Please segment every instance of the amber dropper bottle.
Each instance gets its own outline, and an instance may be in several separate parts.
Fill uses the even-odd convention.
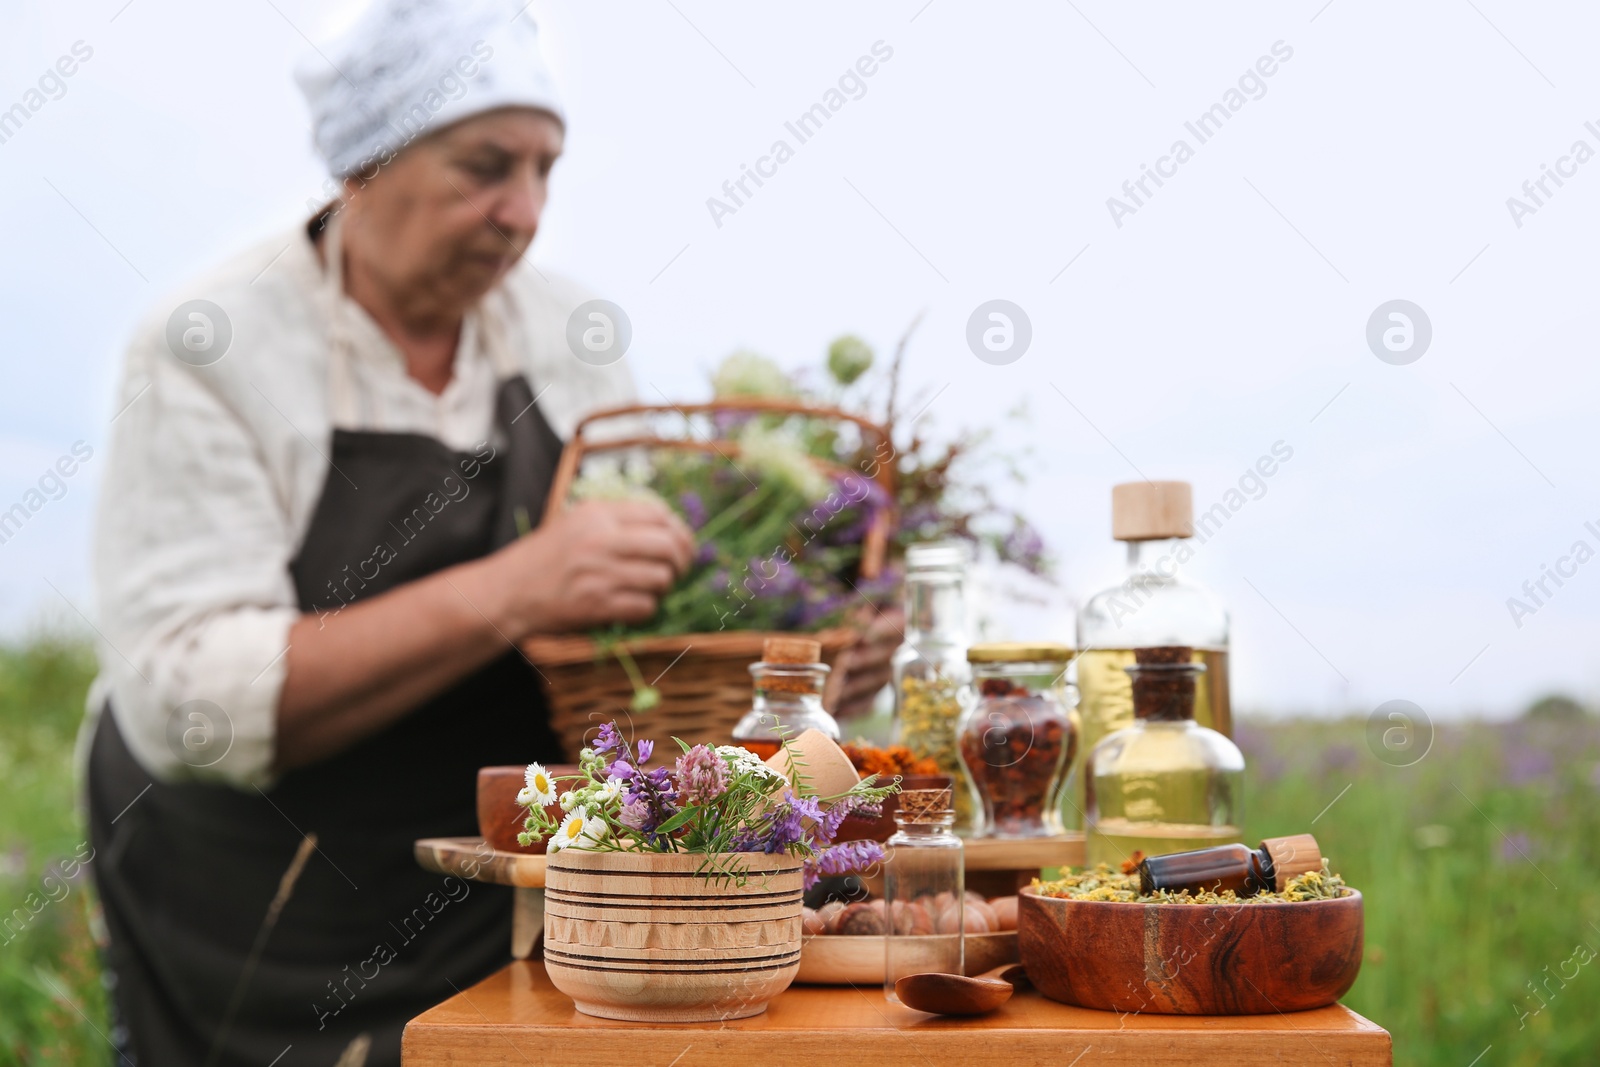
[[[1316,839],[1310,833],[1267,839],[1254,851],[1240,843],[1144,858],[1138,866],[1141,893],[1146,895],[1159,891],[1232,891],[1243,898],[1265,891],[1281,892],[1290,880],[1302,874],[1321,869],[1322,859]]]

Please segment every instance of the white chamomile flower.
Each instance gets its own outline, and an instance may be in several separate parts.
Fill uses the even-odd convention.
[[[580,807],[567,814],[550,840],[547,850],[554,852],[569,847],[578,846],[584,836],[589,818],[586,810]]]
[[[614,778],[606,781],[598,793],[598,799],[603,802],[613,801],[620,798],[623,790],[624,784],[622,780]]]
[[[570,791],[561,795],[559,799],[559,805],[563,811],[569,812],[572,811],[579,798],[578,792]]]
[[[542,764],[536,762],[528,765],[525,774],[526,792],[529,797],[529,801],[518,801],[525,804],[543,806],[554,802],[556,798],[555,788],[552,780]]]
[[[597,817],[590,817],[585,820],[582,831],[581,843],[573,847],[588,848],[604,842],[609,833],[609,827],[604,819]]]
[[[516,799],[516,804],[523,807],[530,807],[534,805],[534,796],[532,792],[529,788],[525,787],[518,792]]]

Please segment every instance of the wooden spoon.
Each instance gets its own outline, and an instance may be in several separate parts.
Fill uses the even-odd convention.
[[[956,1015],[978,1015],[994,1010],[1011,997],[1016,985],[1026,981],[1026,972],[1020,963],[1012,963],[997,967],[973,977],[939,973],[922,973],[905,976],[895,982],[895,993],[902,1003],[916,1010],[937,1014]]]

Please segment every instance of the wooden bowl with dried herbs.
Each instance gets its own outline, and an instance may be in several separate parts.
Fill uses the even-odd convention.
[[[1232,893],[1158,893],[1141,897],[1137,875],[1115,873],[1105,867],[1047,882],[1037,880],[1018,895],[1019,955],[1034,986],[1051,999],[1080,1007],[1121,1012],[1198,1015],[1269,1014],[1331,1005],[1351,988],[1360,969],[1363,947],[1363,897],[1324,867],[1294,879],[1281,891],[1242,898]]]

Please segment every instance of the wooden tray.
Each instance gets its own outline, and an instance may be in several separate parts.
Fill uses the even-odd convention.
[[[1048,837],[1015,839],[993,838],[963,838],[966,871],[980,871],[1031,870],[1062,866],[1082,867],[1085,862],[1085,838],[1082,832],[1070,832]]]
[[[474,881],[489,881],[495,885],[535,889],[544,889],[544,857],[523,853],[508,853],[490,847],[482,837],[427,837],[415,842],[416,861],[425,869]],[[967,870],[1036,870],[1045,867],[1083,867],[1083,833],[1063,833],[1057,837],[1041,837],[1007,840],[1000,838],[977,838],[963,842]]]
[[[809,936],[803,939],[799,971],[794,981],[803,984],[822,985],[839,984],[862,985],[883,985],[885,972],[885,940],[884,936],[824,934]],[[994,933],[965,935],[965,974],[973,975],[1019,959],[1016,930]]]
[[[414,853],[418,863],[425,869],[477,881],[526,888],[544,887],[545,859],[543,855],[517,853],[492,849],[482,837],[420,839],[414,843]],[[1084,839],[1081,833],[1070,833],[1053,837],[1015,840],[997,839],[973,839],[963,842],[968,871],[1027,870],[1058,866],[1082,866]]]
[[[419,865],[425,869],[474,881],[524,888],[541,889],[545,886],[546,855],[494,850],[482,837],[418,839],[414,844],[414,855]]]

